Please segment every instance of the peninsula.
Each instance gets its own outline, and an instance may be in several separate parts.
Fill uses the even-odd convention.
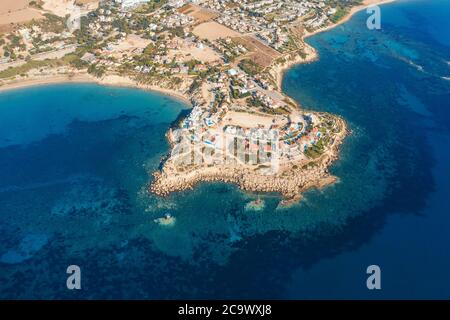
[[[244,190],[259,192],[276,192],[282,195],[285,203],[297,201],[304,190],[333,183],[337,179],[328,172],[329,166],[339,155],[339,148],[348,132],[346,122],[337,115],[306,110],[281,92],[282,73],[292,65],[317,59],[317,52],[304,41],[305,37],[336,25],[366,6],[386,1],[364,0],[242,0],[199,0],[195,1],[175,0],[23,0],[7,1],[0,5],[0,90],[31,85],[70,81],[130,86],[160,91],[177,97],[192,105],[192,111],[169,129],[166,135],[172,149],[163,160],[149,188],[151,192],[163,196],[175,191],[193,188],[196,183],[204,181],[222,181],[236,184]]]

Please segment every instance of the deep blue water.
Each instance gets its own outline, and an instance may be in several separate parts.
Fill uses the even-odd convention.
[[[302,202],[288,209],[277,209],[279,197],[265,194],[266,208],[260,212],[244,211],[245,204],[256,197],[227,184],[201,184],[192,191],[176,193],[166,198],[158,198],[145,192],[152,175],[168,148],[164,135],[170,124],[186,106],[164,96],[136,90],[83,84],[37,87],[0,93],[0,298],[360,298],[450,298],[450,204],[450,79],[450,12],[450,1],[408,0],[382,6],[382,31],[366,30],[366,12],[360,12],[348,22],[328,32],[317,35],[308,40],[320,53],[320,61],[293,68],[286,74],[282,89],[306,108],[327,111],[344,116],[353,131],[343,146],[341,157],[330,170],[341,179],[338,183],[323,190],[310,190]],[[80,265],[82,272],[82,291],[66,290],[66,267],[72,264]],[[366,266],[378,264],[382,272],[382,290],[369,292],[366,287]],[[177,218],[174,227],[163,228],[152,221],[165,213],[170,213]]]

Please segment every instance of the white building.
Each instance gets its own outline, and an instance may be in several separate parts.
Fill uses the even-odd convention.
[[[145,3],[151,1],[149,0],[115,0],[116,3],[120,3],[123,9],[124,8],[131,8],[137,6],[137,5]]]

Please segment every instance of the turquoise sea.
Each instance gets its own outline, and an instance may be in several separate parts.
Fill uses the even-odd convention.
[[[287,299],[329,298],[450,298],[450,205],[448,199],[450,192],[450,0],[401,0],[381,7],[382,30],[367,30],[366,25],[367,14],[363,11],[333,30],[312,37],[307,41],[319,50],[320,61],[292,68],[284,77],[283,91],[309,109],[327,111],[344,116],[353,131],[343,145],[340,159],[330,168],[340,181],[322,190],[310,190],[300,203],[286,209],[276,208],[280,199],[277,194],[261,195],[266,203],[264,211],[245,211],[245,204],[258,197],[222,183],[202,183],[192,191],[180,192],[163,199],[149,194],[147,187],[168,149],[164,134],[173,121],[189,107],[181,102],[159,94],[124,88],[105,87],[89,84],[61,84],[0,92],[0,299],[80,299],[264,298]],[[373,264],[380,265],[382,290],[366,289],[366,267]],[[66,268],[74,264],[81,267],[82,290],[68,290]],[[152,222],[167,213],[177,218],[174,227],[164,227]]]

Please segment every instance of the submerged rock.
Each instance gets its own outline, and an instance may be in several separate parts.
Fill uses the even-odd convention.
[[[162,217],[154,219],[154,222],[162,226],[173,226],[175,223],[176,222],[176,218],[169,214],[165,214],[164,217]]]
[[[248,211],[260,211],[264,210],[265,206],[265,202],[264,201],[260,199],[255,199],[257,200],[251,201],[245,205],[245,210]]]

